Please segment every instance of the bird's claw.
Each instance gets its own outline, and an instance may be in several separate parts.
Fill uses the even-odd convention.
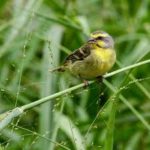
[[[86,88],[90,85],[89,84],[87,80],[83,80],[84,86],[84,88]]]
[[[96,78],[98,83],[103,83],[103,76],[99,76]]]

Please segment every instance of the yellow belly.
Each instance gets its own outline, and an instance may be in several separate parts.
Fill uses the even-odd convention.
[[[103,75],[110,70],[113,65],[115,62],[116,57],[115,52],[114,50],[109,49],[101,50],[103,49],[99,49],[95,50],[92,50],[90,55],[83,60],[81,61],[74,62],[74,63],[70,65],[69,70],[71,73],[84,79],[90,79],[95,78],[99,76]]]

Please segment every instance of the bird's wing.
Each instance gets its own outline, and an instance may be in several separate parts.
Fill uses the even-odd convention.
[[[92,44],[91,43],[87,43],[81,47],[80,48],[76,50],[67,57],[66,58],[64,62],[64,64],[59,67],[52,69],[50,69],[50,72],[60,71],[61,72],[65,71],[66,67],[67,65],[68,67],[68,63],[74,63],[74,62],[83,60],[90,55],[92,47]]]
[[[91,44],[86,44],[84,45],[78,49],[76,50],[66,58],[64,64],[66,64],[71,61],[71,63],[73,63],[77,61],[83,60],[88,56],[90,55],[91,49],[92,49]]]

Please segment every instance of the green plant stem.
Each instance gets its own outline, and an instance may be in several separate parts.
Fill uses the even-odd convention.
[[[55,98],[62,96],[62,95],[70,93],[70,92],[78,89],[84,87],[84,84],[83,83],[75,86],[62,91],[46,97],[40,99],[36,101],[29,104],[27,104],[23,106],[19,107],[19,110],[21,110],[19,114],[18,112],[18,115],[14,115],[14,117],[11,113],[13,113],[13,109],[11,112],[10,110],[8,115],[6,115],[6,119],[4,116],[1,120],[0,118],[0,130],[2,129],[10,123],[13,118],[18,116],[23,113],[23,111],[27,110],[28,109],[32,108],[43,103]],[[142,61],[138,63],[122,68],[112,72],[105,75],[104,74],[104,78],[107,78],[119,73],[123,72],[130,69],[135,68],[142,65],[150,63],[150,59],[144,61]],[[89,84],[95,83],[94,82],[94,81],[90,81]],[[6,112],[7,114],[9,112]],[[4,115],[5,114],[4,112],[4,114],[1,114]],[[11,115],[12,117],[12,118],[10,117]],[[8,117],[9,119],[9,120],[7,119]],[[0,116],[1,119],[1,115]],[[5,121],[6,120],[8,121]]]
[[[51,143],[55,144],[55,146],[58,146],[62,148],[67,150],[71,150],[71,149],[62,144],[59,143],[52,140],[51,139],[44,136],[36,132],[34,132],[26,128],[21,127],[17,125],[13,125],[15,124],[11,125],[16,128],[18,128],[26,131],[33,134],[38,136],[39,137],[48,141]]]
[[[70,93],[70,92],[80,88],[84,87],[84,83],[80,84],[75,86],[62,91],[49,96],[45,97],[41,99],[26,105],[25,105],[20,108],[24,110],[29,109],[45,102],[51,99],[53,99],[65,94]],[[130,69],[140,66],[145,64],[150,63],[150,59],[147,60],[143,61],[142,61],[138,63],[125,67],[121,69],[119,69],[117,70],[112,72],[105,75],[104,74],[104,78],[107,78],[119,73],[123,72]],[[89,84],[95,83],[94,82],[94,81],[90,81]]]
[[[148,90],[141,84],[139,82],[135,82],[136,85],[147,97],[148,98],[150,99],[150,94]],[[131,73],[129,76],[130,79],[135,80],[136,79]],[[122,66],[120,62],[118,61],[116,61],[117,65],[121,68]],[[139,61],[140,61],[140,60],[139,59]],[[127,74],[127,73],[126,72],[126,74]]]
[[[129,107],[127,108],[131,108],[130,109],[133,113],[138,119],[139,120],[141,121],[146,128],[150,131],[150,126],[143,117],[132,105],[132,103],[131,105],[129,101],[128,103],[128,100],[121,94],[120,93],[119,97],[122,102],[127,106]],[[117,89],[113,87],[110,83],[105,80],[104,82],[107,87],[109,87],[109,90],[110,88],[113,92],[117,92]]]
[[[115,121],[115,117],[117,109],[117,102],[119,97],[120,91],[121,93],[121,88],[124,84],[125,83],[127,78],[130,74],[132,72],[130,72],[126,75],[128,76],[124,79],[119,87],[121,87],[118,89],[120,89],[119,91],[115,91],[114,95],[113,96],[113,97],[110,102],[111,102],[111,110],[110,112],[108,121],[107,126],[106,138],[105,141],[104,150],[112,150],[113,148],[113,140],[114,136],[113,133],[114,135]],[[135,115],[139,115],[135,112],[137,111],[133,111],[134,109],[131,110],[135,113],[137,114]],[[143,122],[143,120],[146,121],[143,119],[142,122],[144,125],[145,125]],[[141,120],[142,118],[138,118]],[[148,129],[148,130],[150,129],[146,126]],[[130,108],[132,108],[131,106]]]
[[[125,81],[125,79],[120,86],[120,90],[118,91],[108,82],[105,80],[104,82],[107,87],[109,87],[114,93],[114,98],[112,98],[111,102],[110,100],[111,104],[111,108],[108,121],[107,126],[107,130],[105,144],[104,150],[112,150],[113,148],[114,129],[115,127],[115,116],[117,109],[117,103],[119,98],[120,98],[122,102],[128,106],[133,113],[143,124],[148,130],[149,132],[150,130],[150,126],[149,124],[137,110],[124,98],[122,94],[120,94],[120,93],[122,89],[123,88],[121,88]]]
[[[114,100],[112,100],[111,107],[111,109],[107,125],[107,130],[105,142],[104,150],[112,150],[113,148],[113,140],[114,134],[115,122],[115,118],[117,107],[117,101],[114,97]],[[116,96],[117,98],[119,97],[117,96]]]

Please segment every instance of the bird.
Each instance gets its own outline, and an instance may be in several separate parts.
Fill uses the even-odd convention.
[[[96,31],[91,33],[88,40],[79,48],[75,50],[69,55],[66,58],[63,64],[60,66],[49,71],[53,72],[57,71],[61,72],[68,71],[75,76],[80,78],[81,80],[82,78],[86,85],[86,81],[88,80],[91,80],[95,78],[100,78],[105,74],[112,68],[115,63],[116,59],[116,53],[114,47],[114,41],[112,37],[106,32],[102,31]]]

